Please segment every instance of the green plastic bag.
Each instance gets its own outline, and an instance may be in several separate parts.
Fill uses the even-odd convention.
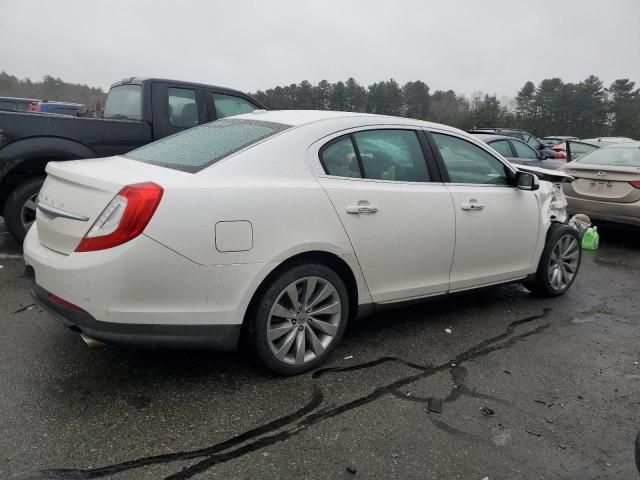
[[[599,235],[597,230],[597,226],[587,228],[582,238],[582,248],[586,250],[596,250],[599,245]]]

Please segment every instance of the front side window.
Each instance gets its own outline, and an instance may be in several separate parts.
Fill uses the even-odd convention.
[[[212,93],[211,95],[214,105],[216,113],[218,119],[241,114],[245,113],[249,113],[258,108],[253,104],[246,100],[238,97],[216,93]]]
[[[192,128],[164,138],[127,153],[125,157],[147,163],[192,173],[199,171],[236,152],[289,128],[291,126],[278,123],[248,120],[232,119],[223,119]]]
[[[512,153],[511,149],[507,140],[502,140],[498,141],[492,142],[489,145],[495,150],[502,155],[506,157],[511,157]]]
[[[481,148],[463,139],[443,134],[431,133],[449,175],[450,183],[466,183],[475,184],[506,185],[510,184],[507,166]]]
[[[540,149],[540,148],[542,145],[535,136],[531,135],[526,141],[526,143],[530,145],[532,148],[536,149]]]
[[[169,122],[173,127],[184,128],[191,128],[198,125],[198,114],[195,90],[179,88],[168,88],[168,104]]]
[[[141,120],[142,116],[142,93],[140,85],[120,85],[112,88],[109,92],[105,105],[103,118],[114,119],[124,119]]]
[[[524,143],[517,141],[512,141],[513,145],[515,149],[517,158],[521,158],[537,160],[537,154],[535,150],[528,145]]]

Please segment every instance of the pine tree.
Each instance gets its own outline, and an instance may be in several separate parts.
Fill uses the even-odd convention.
[[[407,82],[402,89],[403,99],[403,112],[405,116],[418,119],[427,119],[429,115],[430,103],[429,89],[428,85],[421,81],[416,81],[414,82]]]
[[[640,92],[634,91],[635,83],[627,79],[618,79],[613,82],[608,90],[611,96],[609,103],[609,112],[611,113],[613,125],[611,131],[612,135],[617,136],[623,136],[636,138],[640,137],[640,112],[637,107],[638,103],[637,98]]]
[[[535,86],[533,82],[527,81],[524,85],[518,92],[516,98],[516,114],[518,118],[525,122],[535,118],[536,112],[535,101]]]

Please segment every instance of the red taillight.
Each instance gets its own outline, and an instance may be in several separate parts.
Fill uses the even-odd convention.
[[[83,309],[72,303],[54,294],[49,294],[48,299],[51,301],[70,309],[80,312],[85,312]]]
[[[566,159],[566,154],[562,151],[555,151],[554,158],[557,159]]]
[[[75,252],[86,252],[107,249],[120,245],[129,241],[141,234],[151,219],[163,195],[163,188],[152,182],[124,186],[101,214],[76,248]]]
[[[640,180],[636,180],[638,181],[633,181],[629,182],[632,186],[638,189],[640,189]]]

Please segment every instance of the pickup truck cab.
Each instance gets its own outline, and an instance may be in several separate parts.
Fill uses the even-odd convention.
[[[48,162],[112,156],[122,154],[153,141],[195,126],[221,118],[265,108],[259,101],[240,91],[215,86],[165,79],[132,77],[113,84],[106,100],[103,118],[91,118],[39,113],[0,111],[0,210],[8,229],[19,241],[23,240],[28,229],[35,219],[36,198],[45,177],[45,167]]]

